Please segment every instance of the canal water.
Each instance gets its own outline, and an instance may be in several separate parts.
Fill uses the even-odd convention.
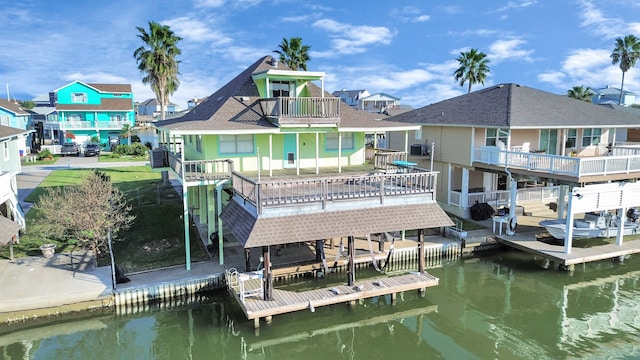
[[[223,290],[201,298],[199,305],[185,306],[175,303],[141,314],[117,315],[111,312],[87,314],[83,319],[63,319],[31,326],[19,324],[0,327],[0,359],[339,359],[640,359],[640,257],[630,257],[621,262],[602,262],[578,266],[573,273],[544,270],[537,266],[529,255],[513,251],[491,253],[477,258],[451,262],[428,271],[440,279],[440,285],[428,290],[424,298],[411,291],[399,296],[395,305],[391,305],[389,296],[366,300],[352,308],[344,304],[273,317],[271,325],[263,324],[257,332]]]

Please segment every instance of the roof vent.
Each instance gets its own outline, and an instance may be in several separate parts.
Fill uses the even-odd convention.
[[[247,102],[251,99],[247,96],[242,96],[241,99],[242,102]]]

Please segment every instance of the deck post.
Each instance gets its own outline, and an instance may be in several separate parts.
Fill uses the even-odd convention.
[[[420,273],[424,273],[425,269],[425,259],[424,250],[425,246],[424,237],[424,229],[418,229],[418,270]]]
[[[316,260],[318,262],[322,262],[323,254],[322,255],[323,249],[323,240],[316,240],[315,242]]]
[[[248,248],[246,249],[245,250],[245,270],[246,272],[250,272],[251,271],[250,254],[250,249]]]
[[[254,329],[259,329],[260,325],[260,318],[254,318],[253,321],[254,325]]]
[[[378,239],[379,250],[381,253],[384,252],[384,242],[383,238],[384,234],[382,233],[380,233],[377,235]]]
[[[272,275],[270,271],[271,266],[270,261],[270,246],[263,246],[262,249],[263,253],[264,265],[263,282],[264,284],[263,297],[266,302],[272,300]]]
[[[354,236],[348,236],[348,267],[347,271],[348,275],[348,279],[347,286],[354,286],[355,282],[355,243]]]

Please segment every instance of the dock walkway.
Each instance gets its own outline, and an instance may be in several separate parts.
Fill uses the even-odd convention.
[[[339,285],[330,287],[299,292],[273,289],[273,300],[269,301],[262,300],[262,296],[256,297],[248,297],[241,301],[238,293],[232,289],[230,290],[249,320],[254,320],[254,326],[259,328],[259,321],[262,317],[269,323],[273,315],[288,313],[307,309],[313,312],[318,307],[341,303],[350,303],[358,300],[380,296],[391,295],[393,303],[396,293],[413,290],[421,290],[438,285],[439,279],[427,273],[412,272],[407,274],[389,277],[370,278],[356,282],[354,286]]]

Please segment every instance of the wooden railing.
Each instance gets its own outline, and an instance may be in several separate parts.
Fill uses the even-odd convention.
[[[477,162],[507,167],[511,168],[545,172],[545,173],[563,175],[578,177],[582,176],[607,175],[625,173],[640,172],[640,155],[612,156],[586,157],[573,157],[535,153],[507,151],[494,147],[485,147],[475,149],[474,161]]]
[[[335,124],[340,124],[340,104],[341,100],[339,98],[311,97],[279,97],[275,98],[261,99],[266,116],[270,118],[278,124],[324,124],[328,123]]]
[[[327,208],[328,203],[340,201],[351,201],[359,199],[378,198],[382,204],[385,197],[424,194],[433,194],[436,186],[437,173],[415,168],[406,173],[338,176],[319,178],[306,178],[279,180],[256,181],[237,173],[233,173],[232,180],[235,193],[256,207],[258,214],[262,214],[263,208],[315,203],[321,204],[323,209]]]
[[[374,155],[374,167],[377,169],[386,169],[396,161],[407,161],[407,152],[403,151],[398,151],[390,149],[384,149],[376,148]]]
[[[227,159],[221,160],[202,160],[186,161],[182,162],[180,158],[180,154],[175,154],[163,149],[155,149],[151,151],[151,167],[156,169],[169,168],[173,170],[178,177],[182,178],[186,181],[211,180],[217,179],[230,178],[233,170],[233,162]]]

